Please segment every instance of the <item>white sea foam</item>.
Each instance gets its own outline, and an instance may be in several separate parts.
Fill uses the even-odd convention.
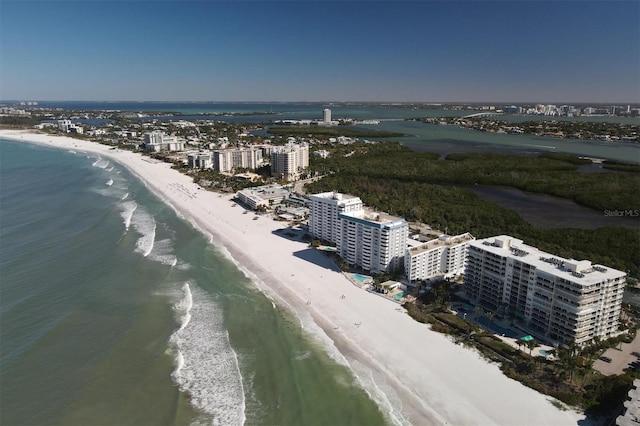
[[[149,256],[153,249],[155,241],[156,227],[156,223],[154,217],[144,209],[140,208],[133,213],[131,221],[135,229],[141,236],[136,243],[136,251],[142,253],[144,257]]]
[[[179,351],[177,351],[175,364],[176,364],[175,374],[178,374],[184,365],[184,358],[181,352]]]
[[[106,170],[109,172],[111,172],[114,168],[114,166],[113,166],[108,169]]]
[[[151,260],[167,265],[172,266],[176,266],[178,262],[177,257],[173,253],[173,248],[171,239],[164,239],[159,241],[156,241],[152,249],[147,255]]]
[[[370,368],[355,360],[351,359],[349,363],[351,368],[360,384],[360,387],[365,390],[378,406],[382,407],[388,418],[394,425],[403,426],[409,426],[411,423],[402,414],[402,402],[392,387],[385,383],[383,375],[380,374],[379,377],[374,377],[374,373]]]
[[[242,378],[239,367],[237,355],[230,344],[228,333],[225,328],[222,313],[208,295],[192,284],[186,283],[182,288],[184,296],[174,307],[181,327],[171,336],[170,341],[176,350],[176,367],[171,376],[180,389],[190,395],[192,404],[198,409],[211,416],[211,425],[242,425],[245,421],[245,398]]]
[[[121,200],[124,200],[128,198],[129,194],[128,192],[124,194],[121,198]]]
[[[123,222],[125,226],[125,230],[129,229],[131,223],[132,217],[138,206],[135,201],[128,201],[120,204],[119,206],[121,210],[121,217],[123,218]],[[127,197],[123,197],[123,199],[125,198]],[[127,195],[129,194],[124,194]]]
[[[301,354],[294,357],[294,360],[299,361],[304,360],[310,357],[311,356],[311,352],[310,351],[306,351],[302,353]]]
[[[226,247],[218,245],[214,248],[229,260],[255,285],[258,290],[271,300],[273,307],[276,308],[272,294],[276,297],[280,304],[283,305],[298,318],[301,328],[309,335],[321,342],[332,360],[342,365],[349,367],[349,363],[337,348],[334,343],[314,320],[308,311],[297,309],[284,298],[280,297],[271,289],[261,279],[235,259],[233,257]]]
[[[111,179],[109,179],[106,183],[107,186],[112,186],[113,184],[113,180]]]

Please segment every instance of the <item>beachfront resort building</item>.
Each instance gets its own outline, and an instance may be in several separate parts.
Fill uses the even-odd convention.
[[[373,273],[385,272],[395,270],[402,266],[407,243],[408,229],[408,224],[404,219],[379,212],[375,212],[365,207],[359,197],[335,192],[327,192],[310,196],[310,208],[309,229],[314,238],[336,245],[336,251],[344,261],[351,265]]]
[[[298,179],[301,173],[309,167],[309,145],[306,143],[297,144],[290,142],[287,145],[274,147],[271,152],[271,170],[272,176],[280,177],[288,181]]]
[[[454,236],[444,235],[432,240],[409,246],[405,256],[405,272],[408,282],[412,283],[420,281],[455,277],[463,273],[466,258],[467,248],[470,242],[476,239],[469,233]]]
[[[192,168],[205,169],[211,169],[213,165],[212,160],[212,156],[210,152],[202,151],[198,152],[194,152],[187,155],[187,161],[188,167]]]
[[[360,268],[371,273],[391,272],[399,269],[403,265],[408,235],[408,223],[402,218],[390,215],[386,213],[373,211],[365,207],[361,210],[341,213],[339,215],[339,236],[336,247],[337,252],[343,260],[349,264]]]
[[[260,167],[263,163],[262,148],[239,148],[233,149],[217,150],[213,151],[213,168],[219,172],[230,172],[239,168],[248,169],[255,169]]]
[[[312,235],[316,238],[331,244],[337,244],[339,235],[338,231],[340,227],[339,216],[342,213],[362,210],[364,208],[363,203],[359,197],[351,195],[335,192],[330,192],[315,194],[310,196],[310,206],[309,229]]]
[[[605,339],[617,335],[626,276],[624,272],[600,265],[593,265],[587,260],[564,259],[542,251],[510,236],[501,236],[473,241],[468,244],[464,282],[465,290],[468,296],[492,311],[512,314],[522,327],[541,340],[565,345],[571,340],[580,345],[588,344],[593,338]]]
[[[273,184],[250,188],[249,188],[236,192],[236,198],[238,202],[253,210],[257,210],[262,207],[267,208],[272,205],[280,203],[289,196],[289,191],[285,190],[280,184]]]
[[[84,129],[80,126],[78,126],[68,119],[57,120],[58,129],[66,133],[71,133],[82,134]]]
[[[159,130],[155,130],[144,135],[144,147],[147,152],[174,151],[184,151],[184,141],[180,140],[177,136],[168,135]]]

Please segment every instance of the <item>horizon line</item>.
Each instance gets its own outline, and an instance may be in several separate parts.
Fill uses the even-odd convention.
[[[431,105],[466,105],[489,104],[512,104],[516,105],[521,104],[585,104],[602,105],[623,104],[640,106],[640,102],[620,101],[510,101],[370,101],[352,100],[348,101],[324,100],[288,100],[284,101],[268,100],[253,100],[249,101],[245,100],[129,100],[125,99],[113,100],[69,99],[39,99],[25,98],[23,99],[0,99],[0,103],[19,102],[78,102],[111,103],[127,102],[138,103],[239,103],[288,104],[303,103],[318,104],[385,104],[408,105],[416,104]]]

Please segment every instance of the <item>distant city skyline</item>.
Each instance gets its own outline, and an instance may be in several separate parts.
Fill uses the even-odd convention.
[[[162,1],[23,1],[3,0],[0,6],[0,100],[155,101],[290,102],[551,103],[591,103],[632,104],[640,102],[640,2],[509,1],[397,2],[376,1],[328,2]]]

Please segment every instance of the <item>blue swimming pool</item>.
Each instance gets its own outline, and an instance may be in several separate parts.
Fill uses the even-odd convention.
[[[392,297],[395,299],[399,301],[403,298],[405,294],[404,292],[401,292],[396,294]]]
[[[365,276],[358,274],[352,274],[352,277],[358,281],[358,282],[363,283],[371,279],[371,277]]]

